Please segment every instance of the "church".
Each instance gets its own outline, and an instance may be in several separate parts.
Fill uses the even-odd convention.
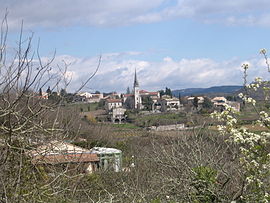
[[[137,73],[135,69],[134,81],[133,85],[133,89],[132,94],[123,94],[122,97],[124,106],[128,109],[134,109],[141,110],[145,108],[146,107],[145,105],[150,98],[152,104],[156,103],[160,97],[160,93],[158,92],[149,92],[144,90],[140,90],[137,75]]]

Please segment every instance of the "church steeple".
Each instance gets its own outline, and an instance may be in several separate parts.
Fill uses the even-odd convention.
[[[134,87],[139,87],[139,84],[137,79],[136,68],[135,70],[134,83]]]
[[[137,77],[136,69],[135,69],[134,84],[133,90],[134,94],[134,108],[136,109],[140,109],[141,101],[140,93],[139,89],[139,85]]]

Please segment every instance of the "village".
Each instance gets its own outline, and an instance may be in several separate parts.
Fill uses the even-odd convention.
[[[75,95],[69,94],[62,90],[59,94],[48,90],[45,92],[40,91],[38,98],[44,100],[59,99],[61,106],[65,107],[71,105],[87,105],[87,109],[80,108],[79,112],[81,118],[89,121],[92,126],[90,117],[99,123],[110,123],[113,125],[119,125],[127,123],[134,123],[130,117],[133,116],[140,120],[146,116],[161,116],[159,120],[163,120],[161,115],[180,115],[172,120],[164,123],[152,124],[148,121],[138,126],[147,131],[159,132],[174,131],[182,131],[195,129],[204,127],[199,123],[193,125],[187,124],[190,123],[185,117],[188,115],[196,115],[202,113],[210,113],[215,110],[220,112],[224,110],[226,105],[233,107],[236,111],[240,111],[241,102],[237,101],[231,101],[222,96],[214,96],[211,98],[203,95],[195,96],[176,97],[172,95],[171,91],[168,87],[165,91],[160,91],[152,92],[140,89],[138,78],[135,69],[133,88],[132,92],[122,93],[118,93],[114,92],[109,94],[105,94],[98,92],[94,93],[84,92],[80,92]],[[46,144],[38,145],[36,149],[28,152],[28,154],[32,159],[32,163],[36,165],[50,165],[54,166],[61,165],[67,165],[72,168],[77,168],[79,164],[81,172],[90,174],[97,171],[112,171],[117,172],[124,171],[126,172],[132,170],[135,166],[133,159],[128,164],[123,165],[122,161],[123,159],[121,150],[116,148],[100,147],[95,146],[89,149],[78,146],[66,141],[53,140],[49,140]],[[96,105],[95,109],[90,108],[91,103]],[[87,140],[84,138],[79,138],[84,142]],[[64,100],[60,99],[61,95]]]
[[[236,111],[240,111],[241,103],[234,98],[228,97],[228,99],[224,96],[214,96],[210,97],[202,95],[196,96],[189,96],[181,97],[181,95],[173,96],[171,90],[166,87],[166,91],[158,91],[152,92],[145,90],[140,89],[139,82],[137,76],[136,70],[135,70],[133,87],[132,92],[122,93],[114,92],[110,94],[95,93],[81,92],[76,94],[76,102],[89,103],[101,103],[101,107],[106,111],[102,113],[107,115],[107,121],[120,124],[123,123],[128,122],[129,118],[127,116],[126,111],[135,111],[138,113],[147,115],[148,114],[160,114],[170,112],[189,112],[194,113],[199,112],[205,108],[219,111],[223,111],[226,105],[233,107]]]

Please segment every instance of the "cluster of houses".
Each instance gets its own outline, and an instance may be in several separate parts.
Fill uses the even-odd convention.
[[[215,97],[211,99],[210,100],[214,108],[220,110],[220,111],[224,110],[226,105],[233,107],[236,111],[240,111],[241,104],[239,103],[241,102],[234,101],[230,101],[228,100],[224,97]],[[205,98],[207,97],[197,96],[198,104],[197,110],[203,108],[203,103],[205,102]],[[187,97],[187,102],[189,105],[193,105],[195,97]]]
[[[124,122],[126,118],[125,113],[127,109],[132,109],[141,111],[145,110],[150,111],[154,113],[157,112],[180,111],[184,109],[184,106],[180,99],[169,95],[163,95],[161,96],[159,91],[153,92],[148,91],[144,90],[140,90],[136,72],[135,70],[134,82],[133,86],[133,90],[131,94],[123,94],[113,93],[103,97],[103,94],[79,93],[78,95],[83,98],[82,100],[90,103],[97,102],[103,100],[105,105],[104,107],[108,115],[110,115],[110,120],[115,123],[119,123]],[[227,105],[234,107],[238,111],[240,111],[240,103],[238,102],[229,101],[224,97],[215,97],[210,100],[214,108],[222,110]],[[197,104],[196,111],[202,108],[205,98],[206,97],[198,96],[197,99]],[[195,97],[186,97],[187,104],[193,106]]]
[[[126,94],[121,94],[116,92],[105,95],[102,93],[97,92],[95,93],[81,92],[73,95],[73,102],[97,103],[98,102],[103,101],[104,107],[110,120],[115,123],[120,123],[126,120],[125,113],[127,109],[131,109],[141,111],[147,110],[153,113],[176,111],[180,111],[184,109],[183,100],[181,103],[181,99],[170,95],[160,95],[160,91],[148,91],[140,89],[138,80],[137,75],[135,70],[134,80],[132,93]],[[229,101],[224,97],[215,97],[211,99],[207,98],[212,102],[213,107],[221,110],[225,108],[225,104],[234,107],[238,111],[240,111],[240,102],[233,101]],[[184,98],[186,102],[187,106],[193,106],[195,98],[197,99],[197,105],[195,110],[199,110],[202,109],[206,97],[198,96],[198,97],[191,97],[193,96]],[[40,95],[44,98],[48,98],[48,92]]]

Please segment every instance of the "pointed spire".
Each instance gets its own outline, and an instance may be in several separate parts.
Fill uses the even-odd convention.
[[[135,68],[135,72],[134,83],[134,87],[139,87],[139,84],[137,78],[136,70]]]

